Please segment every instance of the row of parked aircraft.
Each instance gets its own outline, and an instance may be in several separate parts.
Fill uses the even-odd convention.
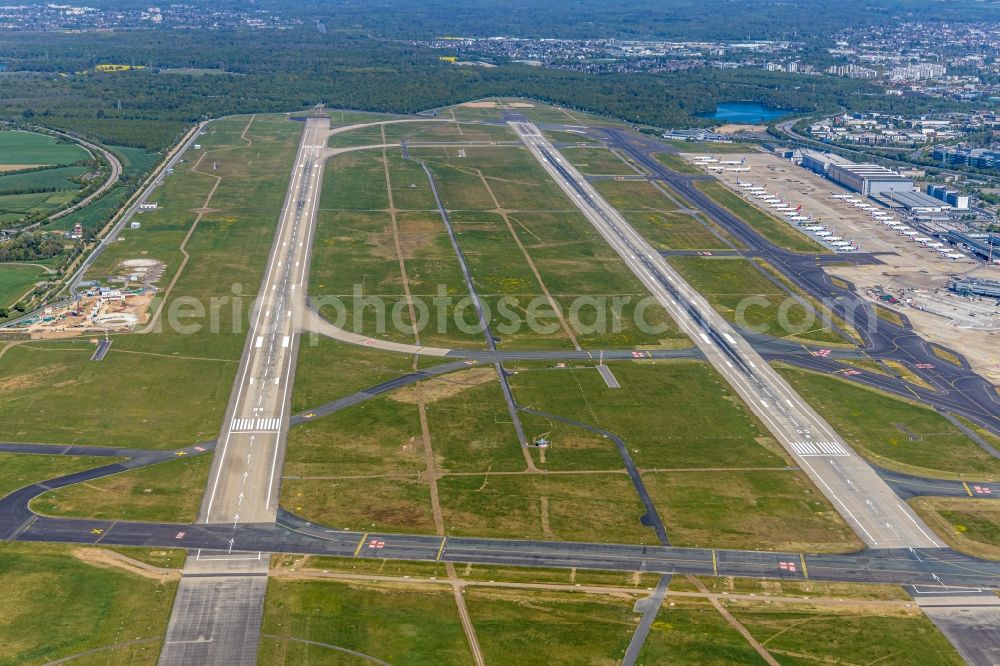
[[[768,206],[777,214],[781,215],[838,252],[851,252],[859,250],[860,246],[852,240],[846,240],[842,237],[829,230],[827,226],[816,223],[811,215],[803,214],[801,205],[794,208],[779,197],[768,193],[764,187],[758,186],[754,183],[743,182],[737,179],[737,186],[747,198],[754,198],[759,200],[760,204]]]
[[[930,237],[924,236],[918,231],[899,221],[890,213],[883,211],[879,207],[865,202],[861,199],[848,194],[834,194],[830,198],[842,201],[856,208],[868,212],[875,221],[900,234],[912,241],[936,251],[944,257],[949,259],[958,260],[967,259],[966,255],[956,251],[951,247]]]
[[[704,167],[707,171],[719,173],[724,172],[749,172],[751,167],[745,166],[745,158],[738,160],[720,160],[716,158],[708,156],[699,156],[693,158],[693,162],[698,166]]]

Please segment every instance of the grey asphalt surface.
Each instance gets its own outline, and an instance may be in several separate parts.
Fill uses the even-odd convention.
[[[91,361],[102,361],[111,347],[112,341],[109,337],[100,339],[94,352],[91,358]]]
[[[213,440],[174,450],[156,450],[120,447],[110,447],[83,445],[67,445],[12,442],[0,442],[0,452],[51,455],[84,456],[100,456],[142,458],[158,458],[169,459],[178,455],[178,451],[184,451],[182,455],[199,454],[215,448],[215,441]]]
[[[249,569],[229,575],[214,575],[201,577],[186,572],[174,600],[174,608],[158,664],[162,665],[183,666],[202,666],[206,664],[224,664],[236,666],[254,666],[256,662],[262,616],[260,605],[265,595],[267,583],[267,569],[265,564],[262,571]]]
[[[637,609],[641,604],[643,615],[631,639],[620,666],[635,666],[643,646],[656,619],[665,596],[671,579],[670,575],[662,575],[654,591],[650,596],[636,604]]]
[[[953,643],[967,663],[973,666],[996,666],[1000,661],[1000,647],[997,637],[1000,626],[1000,599],[991,591],[943,592],[940,589],[912,595],[927,616]]]
[[[528,566],[678,573],[861,582],[884,582],[915,585],[993,588],[1000,587],[1000,563],[966,556],[947,549],[882,549],[839,555],[700,549],[616,544],[506,540],[371,533],[334,529],[311,523],[279,508],[277,523],[228,525],[220,524],[180,524],[39,517],[27,508],[32,498],[49,490],[163,461],[162,451],[157,458],[136,458],[28,486],[0,499],[0,538],[7,540],[156,547],[181,547],[208,557],[214,552],[225,558],[231,545],[236,553],[278,552],[352,557],[361,544],[358,556],[391,559]],[[385,547],[372,550],[365,546],[373,539],[385,542]],[[781,567],[782,562],[797,563],[795,572]],[[103,455],[124,451],[108,448]],[[199,453],[196,447],[188,447],[192,455]]]
[[[917,476],[873,466],[875,470],[897,494],[901,499],[908,499],[919,496],[930,496],[985,499],[1000,499],[1000,483],[988,482],[964,481],[937,479]]]
[[[191,525],[37,517],[18,534],[16,540],[154,547],[184,547],[207,556],[213,552],[224,555],[234,535],[239,551],[313,554],[352,558],[359,545],[358,557],[381,559],[571,568],[765,578],[887,583],[970,588],[997,588],[1000,584],[1000,563],[965,556],[948,549],[880,549],[840,555],[819,555],[788,552],[770,552],[593,543],[504,540],[356,532],[317,526],[280,510],[277,524],[241,524],[234,533],[231,526],[200,524]],[[0,533],[8,534],[8,515],[0,514]],[[384,542],[384,547],[375,549],[367,546],[373,540]],[[782,567],[781,562],[797,564],[794,571]]]

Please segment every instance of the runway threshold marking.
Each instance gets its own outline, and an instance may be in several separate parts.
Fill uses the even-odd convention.
[[[808,579],[808,571],[805,559],[804,554],[800,553],[800,560],[803,576],[806,579]]]
[[[973,494],[967,483],[963,481],[962,484],[969,497],[973,496]]]
[[[366,531],[361,537],[354,552],[354,557],[358,557],[365,542],[368,536]]]
[[[436,561],[440,561],[447,541],[447,537],[443,537],[435,559]]]

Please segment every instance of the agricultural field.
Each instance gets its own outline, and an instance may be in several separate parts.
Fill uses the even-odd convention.
[[[6,308],[12,305],[33,288],[36,283],[43,280],[51,273],[44,265],[32,264],[5,263],[0,265],[0,308]]]
[[[0,163],[6,171],[13,166],[20,168],[68,164],[89,158],[89,153],[78,145],[49,135],[18,131],[0,131]]]
[[[83,185],[71,179],[82,176],[91,169],[83,164],[92,162],[90,154],[77,144],[42,134],[18,131],[0,131],[0,225],[16,224],[27,217],[52,212],[71,202]]]

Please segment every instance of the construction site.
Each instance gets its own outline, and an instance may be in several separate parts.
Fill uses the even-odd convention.
[[[129,332],[147,320],[149,306],[158,290],[155,284],[162,274],[165,266],[162,262],[150,259],[130,259],[120,263],[118,267],[119,274],[108,278],[109,286],[103,286],[96,281],[80,286],[87,288],[71,298],[47,307],[35,316],[22,320],[16,329],[26,333],[33,339],[46,339],[72,337],[95,332]]]

